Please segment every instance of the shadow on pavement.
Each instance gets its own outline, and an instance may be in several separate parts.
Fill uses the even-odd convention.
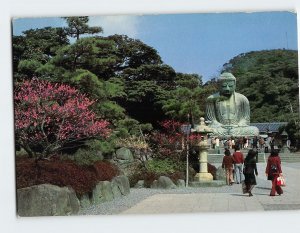
[[[258,187],[260,186],[254,188],[258,189],[271,190],[271,188],[263,187]]]
[[[269,193],[265,194],[259,193],[253,193],[253,195],[262,196],[269,196]]]
[[[243,196],[248,197],[248,194],[231,194],[229,195],[236,196]]]

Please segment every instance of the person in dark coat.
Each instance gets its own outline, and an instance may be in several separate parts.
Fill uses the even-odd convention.
[[[245,187],[246,185],[245,189],[246,189],[244,193],[249,193],[249,196],[253,196],[252,192],[251,192],[253,188],[257,183],[256,184],[256,179],[255,175],[257,176],[258,174],[256,162],[256,152],[253,150],[249,150],[249,151],[244,161],[244,165]]]
[[[234,183],[233,176],[233,163],[234,165],[235,161],[232,155],[231,154],[229,149],[225,149],[224,154],[222,165],[223,170],[225,167],[226,177],[226,184],[228,185],[232,185]]]
[[[272,186],[270,194],[270,196],[275,196],[276,192],[280,195],[284,193],[283,192],[282,188],[278,185],[277,184],[277,178],[282,175],[281,162],[281,158],[280,160],[278,149],[273,149],[271,152],[270,157],[269,155],[268,160],[265,172],[268,179],[272,181]]]

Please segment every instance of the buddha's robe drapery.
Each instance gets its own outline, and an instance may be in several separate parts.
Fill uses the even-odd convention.
[[[257,127],[250,126],[250,108],[248,99],[243,95],[239,93],[234,92],[227,100],[218,93],[216,93],[208,97],[207,101],[206,110],[206,120],[211,122],[209,126],[213,129],[213,134],[216,136],[233,136],[237,137],[242,136],[255,136],[259,135],[259,131]]]

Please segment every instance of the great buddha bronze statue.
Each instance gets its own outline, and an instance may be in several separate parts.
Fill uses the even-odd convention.
[[[223,137],[227,137],[234,136],[232,137],[251,136],[258,136],[259,132],[258,128],[250,125],[250,108],[248,99],[243,95],[239,93],[235,92],[236,84],[236,78],[230,73],[222,73],[219,79],[219,92],[213,94],[207,98],[206,113],[206,119],[210,122],[209,126],[213,131],[213,135]]]

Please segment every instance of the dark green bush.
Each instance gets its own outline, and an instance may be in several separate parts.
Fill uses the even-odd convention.
[[[67,157],[72,159],[76,164],[81,165],[92,165],[96,162],[102,160],[103,158],[98,152],[94,150],[90,150],[81,148],[76,151],[74,155],[70,156]]]
[[[170,159],[154,159],[152,160],[148,160],[146,164],[146,167],[148,172],[152,172],[158,174],[169,174],[181,169],[181,165],[180,165],[176,162]]]

